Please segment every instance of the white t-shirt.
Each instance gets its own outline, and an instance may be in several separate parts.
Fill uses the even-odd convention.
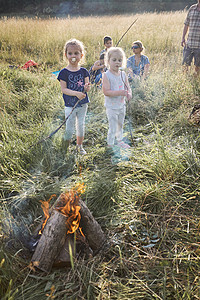
[[[125,85],[126,75],[124,71],[121,71],[119,75],[115,75],[109,70],[108,69],[105,73],[109,81],[110,85],[110,89],[115,91],[124,90],[125,90]],[[105,96],[105,104],[104,104],[106,108],[119,109],[124,107],[125,105],[125,96],[119,96],[113,97]]]

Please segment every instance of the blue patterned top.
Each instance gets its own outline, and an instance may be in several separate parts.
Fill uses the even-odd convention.
[[[135,55],[132,56],[127,59],[127,68],[131,68],[133,72],[133,75],[142,76],[144,72],[144,67],[146,64],[150,64],[148,57],[144,55],[141,55],[141,59],[139,64],[137,67],[135,64]]]
[[[60,81],[61,80],[65,81],[67,85],[67,88],[76,91],[83,92],[86,94],[86,97],[79,102],[77,106],[78,107],[82,106],[81,105],[89,102],[88,96],[86,92],[84,92],[85,79],[87,77],[89,77],[89,73],[86,69],[81,67],[78,71],[69,71],[69,70],[65,68],[61,70],[59,74],[57,79]],[[71,96],[64,94],[63,93],[63,97],[65,104],[65,106],[69,107],[73,107],[76,103],[78,100],[79,99],[75,96]]]

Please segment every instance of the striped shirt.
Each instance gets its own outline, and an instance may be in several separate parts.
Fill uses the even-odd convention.
[[[184,23],[187,26],[189,26],[189,32],[186,45],[191,48],[200,48],[200,12],[198,9],[198,4],[193,4],[189,9],[186,19]]]

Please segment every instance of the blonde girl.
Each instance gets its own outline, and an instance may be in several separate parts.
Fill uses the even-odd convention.
[[[116,139],[117,145],[122,148],[130,148],[130,146],[122,141],[123,137],[123,126],[125,117],[126,109],[126,98],[129,102],[132,96],[132,94],[125,71],[119,70],[126,65],[126,59],[124,51],[119,47],[112,47],[107,51],[105,61],[108,69],[103,75],[103,91],[105,98],[105,102],[106,112],[108,120],[109,126],[107,137],[107,142],[109,147],[113,147]]]
[[[85,118],[89,101],[87,93],[90,88],[89,78],[89,74],[87,70],[79,65],[83,59],[84,55],[84,47],[81,41],[74,39],[70,39],[72,40],[67,41],[64,47],[64,57],[68,63],[66,67],[59,72],[58,79],[60,82],[61,89],[65,105],[65,117],[69,116],[66,122],[66,133],[65,137],[66,143],[65,143],[67,148],[70,143],[76,125],[77,151],[82,155],[87,154],[82,145],[84,138]]]

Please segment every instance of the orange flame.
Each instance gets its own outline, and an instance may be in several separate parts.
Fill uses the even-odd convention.
[[[68,229],[67,234],[70,233],[74,233],[79,227],[81,217],[80,212],[81,206],[80,208],[79,201],[80,197],[79,194],[81,194],[85,192],[84,182],[83,184],[78,184],[73,188],[69,191],[62,194],[61,193],[60,199],[61,197],[61,203],[63,203],[63,207],[58,207],[57,210],[59,211],[66,216],[67,216],[67,219],[66,224]],[[83,236],[82,230],[80,230],[80,231]]]
[[[45,217],[45,219],[42,225],[42,227],[38,234],[41,235],[43,231],[48,219],[49,219],[50,215],[49,217],[49,204],[52,198],[57,196],[54,194],[52,195],[51,196],[48,201],[44,201],[40,200],[41,204],[42,202],[41,206],[43,210]]]
[[[79,195],[85,192],[85,188],[84,183],[80,184],[76,184],[74,188],[71,189],[71,190],[61,194],[60,196],[60,200],[56,209],[60,212],[67,217],[66,225],[67,227],[67,234],[70,233],[74,233],[78,228],[82,236],[84,236],[83,232],[79,226],[81,218],[80,212],[81,206],[80,208],[79,201],[80,197]],[[56,196],[56,194],[52,195],[48,201],[39,201],[42,203],[41,206],[43,210],[45,217],[45,219],[42,225],[42,227],[39,233],[41,235],[48,220],[50,216],[49,213],[49,204],[52,198]]]

